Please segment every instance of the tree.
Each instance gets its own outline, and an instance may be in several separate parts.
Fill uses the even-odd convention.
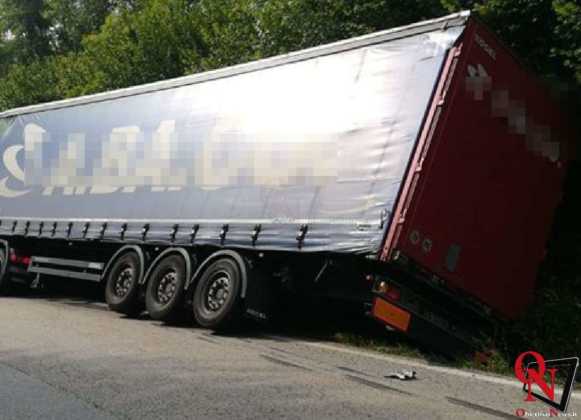
[[[188,69],[189,72],[212,69],[245,62],[260,58],[264,55],[260,50],[260,35],[258,25],[258,11],[265,1],[241,0],[234,3],[227,0],[202,0],[197,3],[192,11],[191,24],[196,27],[199,34],[201,59],[199,63],[193,62]]]
[[[469,6],[490,26],[494,29],[501,39],[511,47],[536,71],[547,78],[557,82],[571,81],[575,75],[578,82],[581,82],[581,6],[578,1],[566,0],[476,0],[472,1],[452,0],[441,0],[449,11],[456,11]]]
[[[61,98],[68,98],[91,94],[106,90],[106,84],[101,73],[95,70],[94,64],[86,54],[71,53],[59,56],[54,59],[55,73],[55,86],[54,86],[56,97]]]
[[[56,74],[55,61],[51,58],[46,58],[26,64],[16,64],[12,65],[4,78],[0,79],[0,109],[8,109],[31,104],[50,101],[61,98],[56,89],[57,78]]]
[[[10,34],[5,33],[0,35],[0,77],[2,77],[6,72],[9,66],[14,63],[14,44],[12,41]]]
[[[3,45],[11,44],[12,61],[20,63],[28,63],[40,58],[44,57],[50,54],[50,46],[48,32],[50,24],[43,14],[44,4],[43,0],[0,0],[0,33],[4,34]]]
[[[83,45],[84,53],[90,61],[103,89],[111,89],[180,76],[186,73],[187,68],[199,69],[199,52],[202,48],[199,33],[196,28],[197,20],[192,18],[192,1],[182,0],[149,0],[145,6],[110,14],[99,33],[85,37]]]
[[[571,70],[575,75],[578,82],[581,86],[581,6],[578,2],[561,0],[552,2],[557,17],[556,34],[560,44],[554,47],[554,52],[559,59],[562,60],[564,66]]]
[[[285,0],[267,1],[257,2],[262,3],[259,8],[259,23],[263,55],[273,55],[335,41],[384,29],[442,15],[446,11],[438,0],[411,0],[404,2],[393,0],[370,0],[355,2],[347,0]]]
[[[82,39],[87,34],[96,33],[102,25],[107,17],[118,4],[113,0],[45,0],[44,16],[51,25],[50,32],[53,49],[58,53],[68,53],[72,51],[79,51],[82,46]]]
[[[0,0],[1,31],[4,35],[0,42],[0,79],[11,64],[33,63],[51,55],[56,55],[57,94],[64,97],[129,86],[235,64],[309,47],[445,14],[449,11],[471,7],[512,47],[541,74],[560,81],[581,80],[581,7],[575,0],[409,0],[405,2],[392,0],[221,0]]]
[[[497,34],[514,49],[535,69],[545,75],[558,75],[563,67],[552,51],[552,47],[558,43],[555,31],[557,20],[552,0],[489,0],[476,5],[475,9],[484,20],[492,26]]]

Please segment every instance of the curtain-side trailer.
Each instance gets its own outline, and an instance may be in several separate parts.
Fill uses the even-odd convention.
[[[466,12],[224,69],[126,89],[12,110],[0,114],[0,290],[7,291],[12,283],[50,275],[104,283],[108,307],[131,316],[145,307],[152,318],[170,322],[187,306],[200,326],[217,329],[228,328],[245,316],[268,320],[276,297],[287,290],[349,296],[369,305],[371,315],[387,326],[447,351],[465,346],[487,319],[518,317],[530,302],[554,211],[559,201],[566,164],[567,124],[550,96],[486,28]]]

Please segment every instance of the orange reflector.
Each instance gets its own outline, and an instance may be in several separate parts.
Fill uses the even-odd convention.
[[[373,316],[383,321],[391,326],[406,332],[408,329],[411,317],[410,313],[401,309],[394,305],[380,298],[375,298],[373,306]]]

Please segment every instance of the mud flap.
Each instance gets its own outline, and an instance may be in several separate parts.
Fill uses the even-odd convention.
[[[248,273],[248,281],[245,300],[245,316],[257,321],[266,323],[272,319],[273,315],[275,299],[275,294],[272,279],[261,270],[257,268],[251,268]]]

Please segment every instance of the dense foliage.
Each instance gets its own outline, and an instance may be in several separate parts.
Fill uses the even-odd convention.
[[[571,112],[578,117],[581,80],[581,4],[576,0],[235,0],[0,0],[0,110],[139,84],[244,62],[441,15],[466,8],[474,10],[530,65],[562,93],[567,93]],[[531,347],[551,354],[564,356],[581,350],[581,230],[579,223],[581,206],[575,192],[581,182],[581,171],[574,169],[570,174],[566,199],[557,219],[547,260],[541,271],[537,303],[523,322],[503,330],[497,344],[510,353]]]

